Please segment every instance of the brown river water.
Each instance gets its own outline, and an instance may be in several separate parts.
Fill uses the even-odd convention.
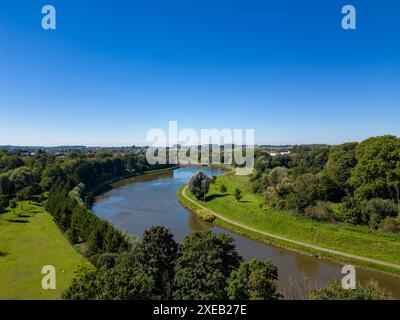
[[[184,167],[172,171],[149,174],[120,181],[114,184],[112,189],[97,197],[93,206],[93,210],[95,214],[107,220],[120,228],[140,237],[144,230],[154,225],[164,225],[173,233],[176,240],[180,243],[189,232],[211,230],[217,233],[226,233],[234,238],[238,252],[246,260],[253,258],[264,259],[271,259],[278,268],[279,277],[278,282],[280,288],[285,290],[289,281],[302,282],[306,279],[315,287],[326,286],[331,279],[342,279],[341,271],[342,265],[337,263],[305,255],[259,241],[250,238],[224,229],[213,224],[204,222],[181,205],[177,199],[177,191],[192,175],[201,170],[210,176],[224,173],[221,169],[205,167]],[[379,286],[391,292],[395,298],[400,299],[400,278],[377,272],[356,268],[357,281],[363,282],[369,279],[377,280]]]

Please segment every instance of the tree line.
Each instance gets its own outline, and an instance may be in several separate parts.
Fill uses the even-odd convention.
[[[295,146],[288,155],[278,155],[273,157],[261,148],[256,151],[255,172],[252,177],[253,185],[253,191],[263,194],[267,203],[276,208],[291,210],[316,220],[333,222],[337,221],[363,225],[367,225],[374,230],[379,229],[390,232],[400,232],[400,222],[397,218],[400,204],[400,139],[394,136],[386,135],[367,139],[359,143],[347,143],[335,146]]]

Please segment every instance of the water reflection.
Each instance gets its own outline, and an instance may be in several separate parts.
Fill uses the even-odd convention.
[[[318,259],[249,238],[234,232],[231,232],[201,220],[195,215],[183,208],[177,199],[177,191],[182,184],[188,181],[191,176],[200,170],[204,171],[209,176],[223,173],[221,169],[211,168],[186,167],[172,171],[145,175],[118,182],[113,185],[113,189],[96,198],[93,209],[96,214],[108,220],[117,226],[140,237],[144,230],[154,225],[163,225],[169,228],[177,241],[181,242],[189,232],[211,230],[218,233],[227,233],[234,238],[239,253],[247,260],[252,258],[265,259],[271,259],[278,268],[279,272],[279,287],[284,288],[290,278],[300,281],[304,276],[318,286],[325,286],[330,279],[341,278],[341,265],[332,262]],[[381,286],[392,292],[395,296],[400,298],[400,279],[392,276],[366,270],[357,269],[358,280],[365,281],[372,278],[378,281]]]

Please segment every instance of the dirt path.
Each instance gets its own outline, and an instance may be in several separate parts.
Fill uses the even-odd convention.
[[[259,230],[248,226],[236,221],[227,218],[220,214],[215,212],[195,201],[186,195],[187,185],[182,190],[182,196],[189,201],[204,210],[209,212],[220,219],[225,221],[231,224],[253,232],[277,239],[305,247],[310,248],[329,253],[349,258],[350,258],[385,266],[400,269],[400,265],[392,263],[374,259],[356,255],[344,252],[326,248],[291,239]]]

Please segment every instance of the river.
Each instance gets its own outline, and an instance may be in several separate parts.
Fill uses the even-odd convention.
[[[303,284],[305,278],[315,287],[327,286],[329,280],[343,277],[340,264],[305,255],[255,240],[247,237],[221,228],[213,224],[204,222],[181,205],[177,199],[177,191],[181,185],[188,181],[191,176],[200,170],[210,176],[224,173],[221,169],[206,167],[184,167],[171,171],[154,173],[123,180],[113,184],[113,188],[95,199],[93,210],[95,214],[109,221],[120,228],[140,237],[144,230],[154,225],[163,225],[169,228],[177,241],[181,242],[189,232],[211,230],[217,233],[226,233],[234,238],[239,254],[246,260],[253,258],[264,259],[271,259],[278,268],[279,277],[278,284],[281,289],[287,288],[289,281]],[[373,271],[357,268],[357,280],[363,282],[369,279],[377,280],[379,286],[391,292],[393,296],[400,299],[400,278]]]

